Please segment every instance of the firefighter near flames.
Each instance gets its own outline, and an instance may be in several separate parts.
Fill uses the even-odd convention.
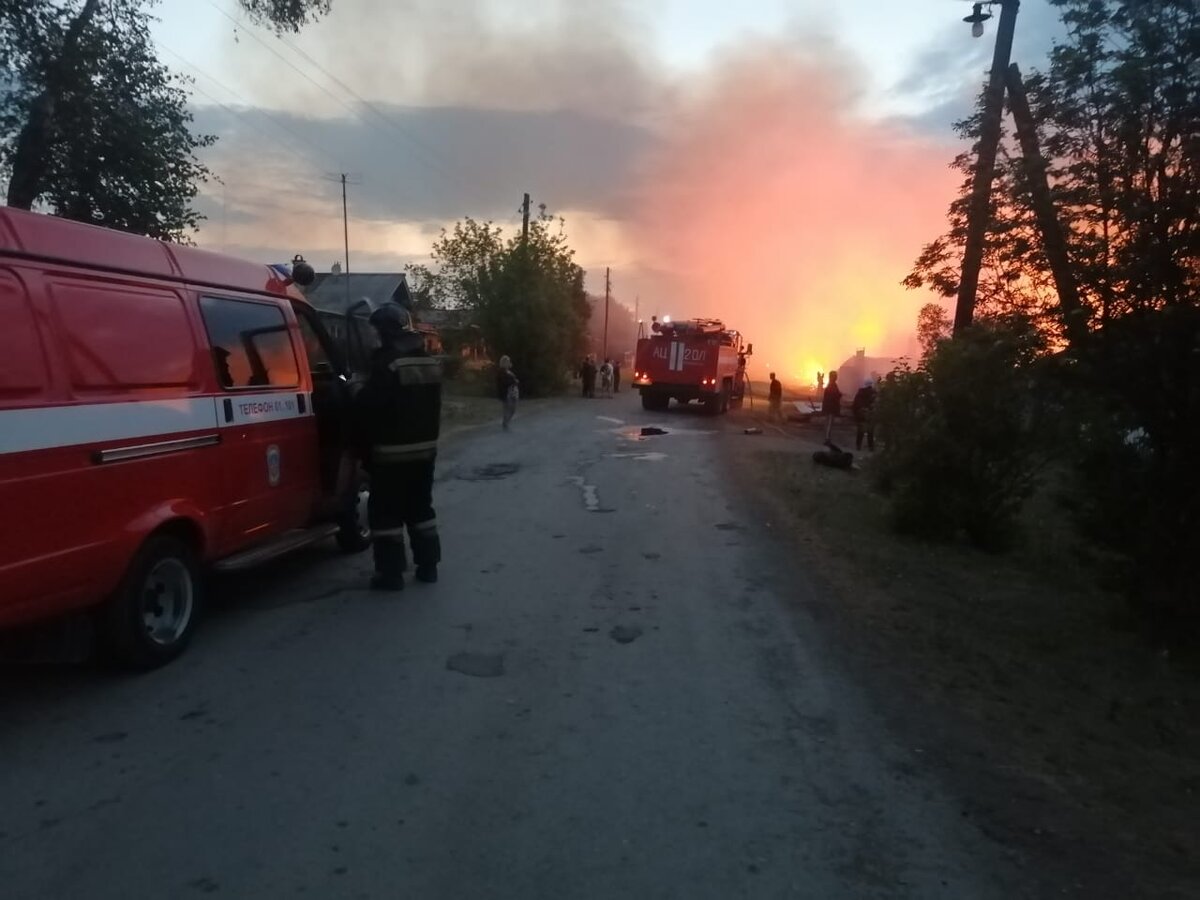
[[[747,389],[746,360],[753,352],[753,344],[744,345],[740,334],[714,319],[695,319],[673,322],[666,318],[661,322],[654,318],[649,336],[638,335],[633,384],[640,392],[644,410],[665,411],[673,398],[682,405],[698,399],[708,414],[717,415],[742,404]]]

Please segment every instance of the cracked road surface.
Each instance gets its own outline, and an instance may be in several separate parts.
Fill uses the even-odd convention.
[[[1026,895],[1002,853],[965,823],[958,804],[914,765],[919,748],[899,745],[884,731],[866,699],[836,665],[803,613],[815,590],[721,475],[743,437],[731,424],[686,413],[650,416],[625,393],[613,401],[559,402],[513,425],[473,431],[444,448],[435,493],[446,554],[441,583],[386,597],[365,592],[368,558],[305,553],[249,575],[213,581],[210,617],[186,657],[164,670],[138,677],[111,677],[84,666],[0,668],[0,893],[8,900],[119,900],[210,895],[237,898],[672,898],[997,897]],[[639,439],[645,425],[661,425],[670,433]]]

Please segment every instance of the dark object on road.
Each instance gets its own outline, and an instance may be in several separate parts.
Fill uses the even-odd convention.
[[[753,427],[748,428],[744,429],[744,434],[749,435],[759,435],[763,434],[763,430],[761,428]]]
[[[631,643],[643,634],[642,629],[636,626],[632,626],[616,625],[610,632],[610,637],[615,641],[621,644],[626,644]]]
[[[373,312],[369,321],[379,334],[381,347],[372,354],[370,375],[355,401],[355,442],[371,478],[368,517],[373,539],[376,576],[371,586],[396,590],[407,564],[404,537],[406,529],[414,563],[425,572],[435,571],[442,555],[432,494],[441,412],[442,376],[441,363],[426,353],[422,335],[411,329],[409,317],[397,304],[387,304]]]
[[[504,662],[502,654],[490,654],[463,652],[452,656],[447,660],[446,669],[473,677],[498,677],[504,675]]]
[[[469,481],[483,481],[500,480],[516,473],[519,469],[519,465],[508,463],[497,463],[474,468],[467,472],[456,472],[454,477],[460,480]]]
[[[669,434],[668,432],[662,428],[651,426],[641,428],[640,432],[641,436],[656,436]]]
[[[851,469],[853,465],[853,454],[838,447],[831,442],[826,441],[827,449],[814,452],[813,457],[814,463],[828,466],[833,468],[847,470]]]

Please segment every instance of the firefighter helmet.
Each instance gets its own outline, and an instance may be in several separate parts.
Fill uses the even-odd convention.
[[[370,316],[368,322],[373,327],[383,336],[397,336],[412,329],[410,315],[398,304],[389,302],[375,310]]]

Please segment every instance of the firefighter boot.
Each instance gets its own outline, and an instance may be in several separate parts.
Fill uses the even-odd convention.
[[[376,571],[370,582],[370,587],[374,590],[396,592],[404,589],[403,573],[407,565],[402,539],[386,535],[374,537],[373,550]]]
[[[426,583],[436,583],[438,579],[437,567],[441,557],[440,539],[435,518],[410,526],[409,532],[416,569],[415,575],[418,581]]]

